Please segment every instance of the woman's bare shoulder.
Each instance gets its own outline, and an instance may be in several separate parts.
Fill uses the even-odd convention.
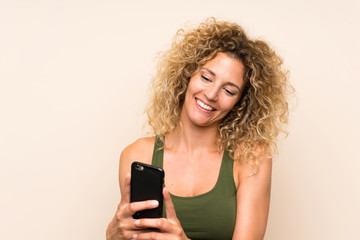
[[[151,164],[152,159],[152,155],[155,141],[155,137],[148,137],[146,138],[141,138],[137,140],[133,143],[126,147],[122,152],[120,156],[119,171],[119,178],[120,188],[123,189],[124,187],[125,176],[130,173],[131,169],[131,164],[136,161],[138,162],[142,162],[147,164]]]
[[[140,138],[136,140],[136,141],[129,145],[122,151],[120,161],[124,160],[124,161],[132,163],[132,162],[137,161],[149,164],[151,163],[154,145],[155,139],[154,137],[146,137],[144,138]]]
[[[237,183],[239,183],[245,179],[250,178],[248,177],[254,176],[265,173],[266,174],[270,171],[271,173],[272,163],[272,158],[270,152],[265,148],[261,147],[257,147],[255,152],[255,156],[257,164],[258,165],[253,165],[246,161],[242,159],[236,160],[234,162],[234,171],[237,173],[233,176],[237,175],[238,179]]]

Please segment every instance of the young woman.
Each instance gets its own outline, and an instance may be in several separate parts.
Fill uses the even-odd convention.
[[[286,72],[281,69],[282,61],[268,45],[262,41],[249,39],[239,25],[228,22],[219,22],[211,18],[196,28],[187,32],[180,30],[175,37],[171,48],[162,54],[153,83],[153,95],[147,109],[149,125],[153,132],[153,137],[141,138],[124,149],[120,158],[119,180],[122,198],[116,213],[109,225],[106,234],[109,239],[263,239],[267,223],[270,195],[272,156],[276,151],[276,137],[287,122],[288,108],[286,97],[290,85],[287,80]],[[164,168],[165,174],[165,187],[163,191],[166,214],[165,218],[136,220],[131,217],[137,211],[158,207],[159,202],[149,201],[130,203],[130,166],[133,161],[138,161]],[[160,231],[153,231],[148,228],[156,228]]]

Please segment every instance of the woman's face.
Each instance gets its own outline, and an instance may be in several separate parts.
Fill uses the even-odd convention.
[[[182,111],[182,121],[187,120],[198,126],[218,126],[221,121],[239,100],[244,83],[243,79],[244,73],[244,65],[238,60],[225,53],[219,52],[213,59],[209,61],[196,73],[191,78],[185,95],[185,99]]]

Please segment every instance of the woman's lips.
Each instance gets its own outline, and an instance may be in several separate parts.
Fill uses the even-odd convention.
[[[195,99],[196,103],[203,109],[209,111],[215,111],[216,109],[206,104],[200,100],[196,98]]]

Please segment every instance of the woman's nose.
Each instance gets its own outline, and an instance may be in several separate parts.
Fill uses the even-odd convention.
[[[216,101],[218,97],[218,87],[214,85],[210,86],[206,89],[205,94],[206,98],[211,101]]]

